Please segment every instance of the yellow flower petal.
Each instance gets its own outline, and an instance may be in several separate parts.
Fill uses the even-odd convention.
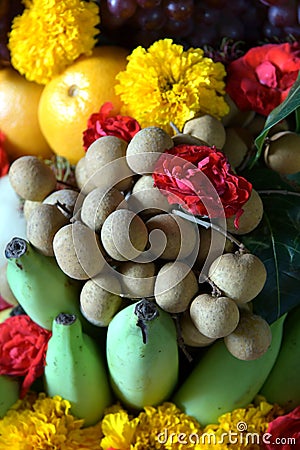
[[[128,57],[128,63],[125,71],[120,72],[116,78],[118,82],[115,88],[116,92],[120,96],[123,103],[122,114],[134,117],[143,127],[157,125],[172,135],[171,121],[175,124],[178,129],[182,130],[184,123],[197,115],[209,114],[219,119],[228,113],[229,108],[224,98],[225,90],[225,66],[221,63],[215,63],[209,58],[205,57],[202,49],[190,49],[185,52],[181,45],[174,44],[171,39],[164,39],[155,42],[146,50],[139,45]]]

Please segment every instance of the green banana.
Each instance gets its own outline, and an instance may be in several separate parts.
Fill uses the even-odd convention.
[[[255,396],[259,391],[272,368],[278,355],[281,344],[283,325],[286,316],[283,316],[271,325],[272,335],[272,342],[266,353],[258,359],[249,361],[240,360],[231,355],[225,345],[223,340],[219,340],[211,345],[190,374],[179,388],[173,397],[173,402],[187,414],[195,418],[204,426],[210,423],[217,423],[217,420],[220,415],[236,408],[245,407],[252,402]]]
[[[111,404],[111,396],[106,369],[100,352],[95,342],[91,337],[83,333],[80,322],[75,315],[69,314],[59,314],[53,322],[52,335],[49,341],[46,356],[46,363],[44,373],[44,385],[46,393],[50,396],[58,395],[65,399],[69,400],[71,404],[71,413],[77,417],[84,420],[85,426],[93,425],[101,419],[104,413],[105,408]]]
[[[161,310],[154,302],[145,299],[126,307],[117,313],[109,324],[107,334],[107,362],[112,387],[118,399],[129,408],[141,409],[146,405],[156,405],[169,398],[176,385],[178,377],[178,350],[176,328],[172,318],[169,314]]]
[[[0,375],[0,418],[2,418],[16,401],[19,399],[20,383],[16,379],[16,378],[4,375]]]
[[[17,300],[32,320],[42,327],[51,330],[53,320],[61,311],[72,314],[75,314],[82,319],[79,302],[81,285],[76,280],[72,280],[59,268],[54,257],[45,256],[37,252],[30,243],[21,238],[13,238],[7,245],[5,251],[6,258],[8,259],[7,272],[7,279],[11,289]]]
[[[267,400],[273,403],[277,403],[283,407],[285,411],[289,411],[300,405],[300,306],[289,312],[284,325],[282,342],[280,351],[277,360],[263,386],[260,392]]]

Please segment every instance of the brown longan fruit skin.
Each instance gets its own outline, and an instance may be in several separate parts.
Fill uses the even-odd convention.
[[[81,194],[86,195],[91,191],[96,188],[96,186],[93,182],[91,178],[88,174],[86,168],[86,159],[84,155],[77,163],[75,167],[75,178],[77,186],[80,190]]]
[[[154,173],[155,165],[161,153],[168,149],[172,148],[174,145],[170,136],[161,128],[155,126],[151,126],[142,129],[137,133],[135,135],[129,143],[127,149],[126,154],[127,162],[132,171],[138,174]]]
[[[270,139],[266,147],[264,155],[265,161],[268,167],[273,170],[283,175],[295,174],[300,171],[300,154],[299,150],[300,144],[300,137],[297,133],[289,131],[275,133]]]
[[[239,323],[233,332],[224,338],[224,343],[231,354],[237,358],[243,360],[254,360],[260,358],[268,349],[272,340],[272,333],[269,325],[262,317],[242,310]]]
[[[262,219],[264,210],[263,205],[261,198],[256,190],[252,189],[251,195],[246,203],[242,206],[243,212],[239,219],[239,224],[238,228],[235,227],[234,222],[235,217],[231,217],[226,219],[227,225],[227,229],[230,233],[238,235],[243,235],[251,232],[258,226]]]
[[[53,239],[53,245],[54,255],[61,270],[71,278],[79,280],[86,280],[100,273],[106,262],[103,255],[99,238],[95,232],[79,221],[75,221],[74,223],[68,224],[58,230]]]
[[[169,212],[173,206],[168,203],[166,196],[163,195],[158,188],[154,186],[154,181],[151,175],[143,175],[137,180],[132,189],[131,195],[127,199],[128,204],[131,210],[144,216],[149,218],[154,215],[164,212]]]
[[[81,213],[81,220],[90,228],[96,231],[97,233],[100,232],[102,226],[107,217],[113,212],[120,207],[126,209],[127,207],[127,203],[124,196],[122,192],[114,188],[112,188],[109,190],[100,187],[93,190],[86,196],[82,204]]]
[[[246,303],[256,297],[263,288],[266,281],[267,275],[266,269],[262,261],[254,255],[249,253],[227,253],[220,256],[211,264],[208,274],[209,279],[221,290],[224,295],[232,299],[238,303]]]
[[[120,308],[122,301],[120,296],[121,288],[120,284],[117,278],[107,274],[100,274],[92,279],[86,281],[82,288],[80,295],[80,304],[81,312],[88,321],[94,325],[100,327],[107,327],[113,317]]]
[[[194,250],[198,242],[198,238],[197,227],[190,222],[174,214],[159,214],[149,219],[146,223],[149,233],[154,230],[161,230],[166,238],[166,246],[161,254],[155,254],[155,248],[151,249],[155,256],[168,260],[183,259],[189,256]]]
[[[210,115],[206,114],[199,117],[197,117],[188,121],[184,124],[183,131],[184,134],[190,134],[195,137],[207,143],[208,146],[216,146],[219,150],[224,146],[226,138],[226,134],[225,129],[221,121]]]
[[[32,245],[42,254],[46,256],[54,256],[53,243],[54,236],[57,232],[57,231],[68,223],[67,217],[54,205],[41,203],[34,208],[27,221],[27,226],[26,230],[27,238]]]
[[[9,179],[12,186],[16,193],[22,198],[26,200],[37,201],[41,201],[55,189],[56,185],[56,177],[52,169],[36,156],[21,156],[11,164],[9,171]]]
[[[86,152],[85,159],[85,169],[91,183],[93,183],[96,187],[109,188],[115,187],[117,189],[124,191],[128,190],[132,185],[132,172],[129,168],[126,159],[127,142],[114,136],[103,136],[93,142]]]
[[[140,217],[130,210],[120,209],[111,213],[104,222],[101,229],[101,240],[104,248],[110,257],[118,261],[132,260],[138,257],[145,249],[148,241],[148,232],[146,226]]]
[[[150,297],[154,297],[154,285],[155,279],[156,267],[154,262],[142,263],[137,263],[132,261],[128,261],[120,264],[118,270],[122,276],[120,279],[122,287],[122,293],[124,297],[136,299],[134,298]]]
[[[185,311],[188,307],[189,303],[196,294],[198,290],[198,283],[195,274],[193,273],[188,265],[182,262],[177,261],[175,262],[170,262],[165,264],[159,271],[156,278],[154,289],[155,300],[160,307],[167,312],[172,313],[179,313]]]
[[[11,289],[7,279],[7,263],[6,263],[0,266],[0,295],[5,301],[11,305],[15,306],[19,304]]]
[[[185,345],[192,347],[204,347],[209,345],[215,341],[215,339],[210,338],[202,334],[195,326],[191,318],[188,309],[180,316],[180,327],[181,335],[183,339]]]
[[[59,210],[69,219],[72,217],[76,204],[76,209],[78,209],[81,205],[83,197],[79,192],[72,189],[60,189],[53,192],[44,199],[42,203],[47,204],[56,205]]]
[[[225,336],[231,333],[235,329],[238,324],[240,315],[238,306],[232,299],[223,296],[215,297],[209,294],[200,294],[192,300],[190,307],[190,316],[195,326],[201,333],[210,338],[217,339]]]

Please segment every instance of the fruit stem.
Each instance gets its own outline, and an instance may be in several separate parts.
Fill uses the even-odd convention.
[[[176,134],[182,134],[173,122],[170,122],[170,125],[173,130],[175,133]]]
[[[207,222],[196,217],[190,215],[178,210],[172,210],[172,213],[178,215],[183,218],[187,219],[187,220],[195,222],[207,229],[210,228],[222,234],[241,249],[244,251],[246,250],[244,244],[238,240],[232,235],[226,231],[221,227],[210,222]]]
[[[179,314],[172,314],[171,316],[173,319],[175,324],[177,335],[177,342],[179,347],[182,351],[185,356],[190,364],[193,360],[193,359],[189,352],[187,351],[182,334],[180,323]]]
[[[142,300],[137,303],[134,310],[134,314],[137,315],[138,319],[136,325],[141,328],[143,342],[145,345],[148,341],[148,331],[147,322],[149,322],[156,318],[159,314],[158,309],[155,303],[145,298],[142,299]]]
[[[285,195],[300,196],[300,193],[298,192],[291,191],[287,190],[273,189],[275,190],[269,189],[271,190],[258,190],[257,192],[260,194],[281,194]]]
[[[27,250],[27,242],[23,238],[15,237],[7,244],[7,245],[5,249],[5,256],[7,259],[14,258],[16,259],[19,258],[25,254]]]

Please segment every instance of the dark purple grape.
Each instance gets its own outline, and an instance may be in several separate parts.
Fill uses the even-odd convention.
[[[127,19],[133,16],[137,7],[137,4],[135,0],[107,0],[107,7],[111,14],[124,19]]]
[[[222,8],[227,6],[227,0],[204,0],[205,5],[211,8],[213,8],[222,9]]]
[[[225,37],[230,38],[234,40],[239,40],[244,39],[245,35],[245,28],[243,24],[236,16],[230,14],[224,14],[224,15],[220,24],[219,29],[219,33],[221,37]]]
[[[108,6],[106,2],[105,1],[101,1],[100,7],[101,21],[101,27],[103,27],[109,30],[113,30],[117,29],[123,25],[126,20],[126,19],[119,16],[117,16],[113,14],[108,10]]]
[[[249,7],[249,1],[247,0],[233,0],[228,3],[228,9],[232,11],[234,11],[235,14],[241,14],[249,10],[250,9],[256,9],[254,8]]]
[[[267,6],[271,6],[274,5],[278,6],[285,5],[287,1],[290,1],[288,0],[259,0],[261,3]]]
[[[284,27],[284,31],[286,34],[287,35],[292,35],[294,37],[299,39],[300,37],[300,24],[289,27]]]
[[[217,45],[219,38],[218,33],[216,28],[206,25],[202,25],[204,26],[195,26],[193,31],[189,37],[189,41],[192,47],[202,47],[205,45],[210,45],[212,46]]]
[[[192,33],[193,29],[193,20],[191,17],[184,21],[173,20],[169,19],[164,27],[165,34],[169,37],[175,37],[182,38],[188,36]]]
[[[136,0],[136,3],[142,8],[153,8],[159,6],[161,4],[161,0]]]
[[[162,8],[158,6],[150,9],[146,9],[138,7],[131,21],[132,25],[136,28],[144,31],[155,30],[159,30],[163,27],[167,20]]]
[[[220,19],[221,13],[221,11],[217,9],[204,7],[198,4],[195,8],[193,15],[195,24],[199,25],[199,26],[203,24],[212,25],[216,26]]]
[[[281,28],[275,27],[268,22],[267,22],[263,25],[262,30],[262,32],[264,37],[270,39],[279,38],[283,37],[283,29]]]
[[[194,5],[194,1],[192,0],[163,0],[163,7],[166,14],[171,20],[182,21],[187,19],[190,18],[193,12]]]
[[[276,27],[283,28],[281,27],[292,26],[297,23],[297,14],[295,2],[293,5],[291,4],[286,5],[282,6],[271,6],[268,11],[268,19],[271,24]]]

